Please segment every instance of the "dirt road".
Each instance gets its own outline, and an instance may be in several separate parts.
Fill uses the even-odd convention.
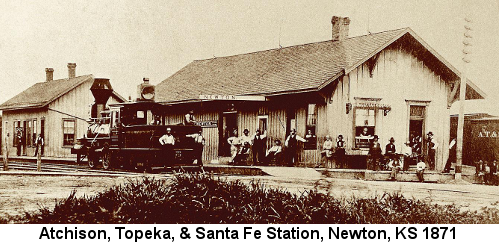
[[[440,204],[447,204],[454,203],[467,210],[477,210],[485,206],[494,207],[499,207],[499,186],[443,184],[377,181],[372,181],[326,178],[319,176],[276,177],[272,176],[224,176],[220,178],[231,180],[240,180],[246,183],[256,180],[268,187],[280,188],[295,192],[301,192],[315,188],[325,193],[329,192],[331,195],[348,198],[352,196],[363,197],[377,195],[381,195],[385,192],[400,192],[405,196],[434,202]],[[0,215],[18,215],[28,211],[34,211],[42,207],[54,208],[56,200],[65,199],[73,190],[77,190],[77,196],[88,195],[94,195],[99,192],[105,190],[113,185],[122,184],[128,181],[145,176],[157,178],[171,178],[171,175],[148,175],[104,177],[80,176],[48,176],[0,175]]]

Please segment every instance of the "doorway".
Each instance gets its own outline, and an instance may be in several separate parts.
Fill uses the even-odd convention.
[[[219,156],[230,156],[230,145],[227,141],[228,138],[233,136],[234,135],[234,131],[238,129],[237,116],[237,112],[224,112],[220,117],[222,121],[219,125]]]
[[[411,105],[410,107],[409,132],[409,138],[408,136],[409,141],[414,142],[414,138],[419,139],[418,143],[422,144],[423,139],[424,139],[426,106],[416,105]],[[424,152],[424,147],[425,146],[421,145],[415,149],[413,146],[413,151],[416,150],[417,153],[420,154]]]

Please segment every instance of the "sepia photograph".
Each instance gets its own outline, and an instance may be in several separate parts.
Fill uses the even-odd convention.
[[[375,226],[347,227],[340,224],[440,224],[440,228],[408,227],[406,233],[435,238],[460,237],[453,224],[499,224],[499,0],[412,0],[404,1],[382,0],[253,1],[93,0],[61,1],[4,0],[0,4],[0,224],[46,224],[30,232],[35,240],[105,239],[109,242],[143,238],[123,226],[99,229],[99,224],[204,224],[208,226],[159,226],[139,232],[178,242],[208,239],[259,239],[258,233],[267,240],[312,240],[369,239],[390,241],[396,239],[393,231],[380,230]],[[94,224],[90,230],[69,224]],[[238,224],[266,225],[241,228]]]

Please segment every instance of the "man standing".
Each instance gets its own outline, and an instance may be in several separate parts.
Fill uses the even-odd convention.
[[[252,148],[253,160],[254,164],[259,164],[263,162],[266,146],[266,130],[262,136],[260,129],[257,129],[255,134],[253,137]]]
[[[38,154],[39,148],[41,151],[41,153],[39,154],[43,155],[43,151],[44,141],[43,136],[42,138],[40,134],[39,133],[35,141],[36,149],[35,147],[35,152],[34,156],[36,157]]]
[[[18,131],[16,136],[17,150],[17,156],[21,156],[22,142],[23,142],[22,138],[22,134],[21,131]]]
[[[370,170],[379,170],[379,163],[381,156],[381,151],[382,153],[381,147],[378,141],[379,139],[377,135],[374,135],[373,140],[370,146],[367,159],[368,159],[368,164],[367,168]]]
[[[343,141],[343,137],[340,133],[340,135],[338,135],[336,145],[336,152],[335,150],[336,155],[337,167],[342,168],[346,168],[347,166],[347,164],[345,162],[345,156],[346,150],[345,152],[346,144],[344,140]]]
[[[175,139],[171,132],[171,128],[167,128],[166,133],[166,134],[162,136],[159,140],[160,144],[164,147],[165,160],[166,160],[168,165],[172,165],[173,163],[174,155],[173,148],[175,144]]]
[[[455,162],[456,160],[456,138],[452,139],[449,145],[449,154],[448,159],[445,166],[443,172],[441,173],[449,173],[450,171],[452,162]]]
[[[196,160],[197,165],[199,166],[203,166],[202,157],[203,148],[205,144],[205,140],[203,136],[202,135],[202,129],[200,129],[197,133],[193,134],[186,135],[186,137],[189,137],[194,139],[194,153]]]
[[[428,163],[430,170],[434,170],[435,168],[435,163],[436,149],[438,148],[438,144],[435,139],[433,133],[430,131],[427,135],[427,149],[428,155],[427,153],[428,159]]]
[[[409,168],[410,163],[411,165],[411,158],[413,154],[412,150],[411,143],[410,141],[407,141],[404,146],[403,152],[404,156],[403,171],[407,171]]]
[[[304,142],[308,142],[306,140],[296,134],[296,129],[292,129],[292,130],[290,134],[287,138],[285,142],[286,150],[288,158],[288,166],[294,166],[298,159],[297,158],[298,141]]]

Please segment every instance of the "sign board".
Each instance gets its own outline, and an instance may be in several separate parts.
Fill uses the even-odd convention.
[[[200,95],[199,99],[200,98],[202,100],[226,100],[245,101],[264,101],[266,100],[265,96],[247,95]]]
[[[215,120],[211,121],[199,121],[195,122],[196,127],[197,126],[201,126],[203,128],[217,128],[218,126],[218,122]]]

